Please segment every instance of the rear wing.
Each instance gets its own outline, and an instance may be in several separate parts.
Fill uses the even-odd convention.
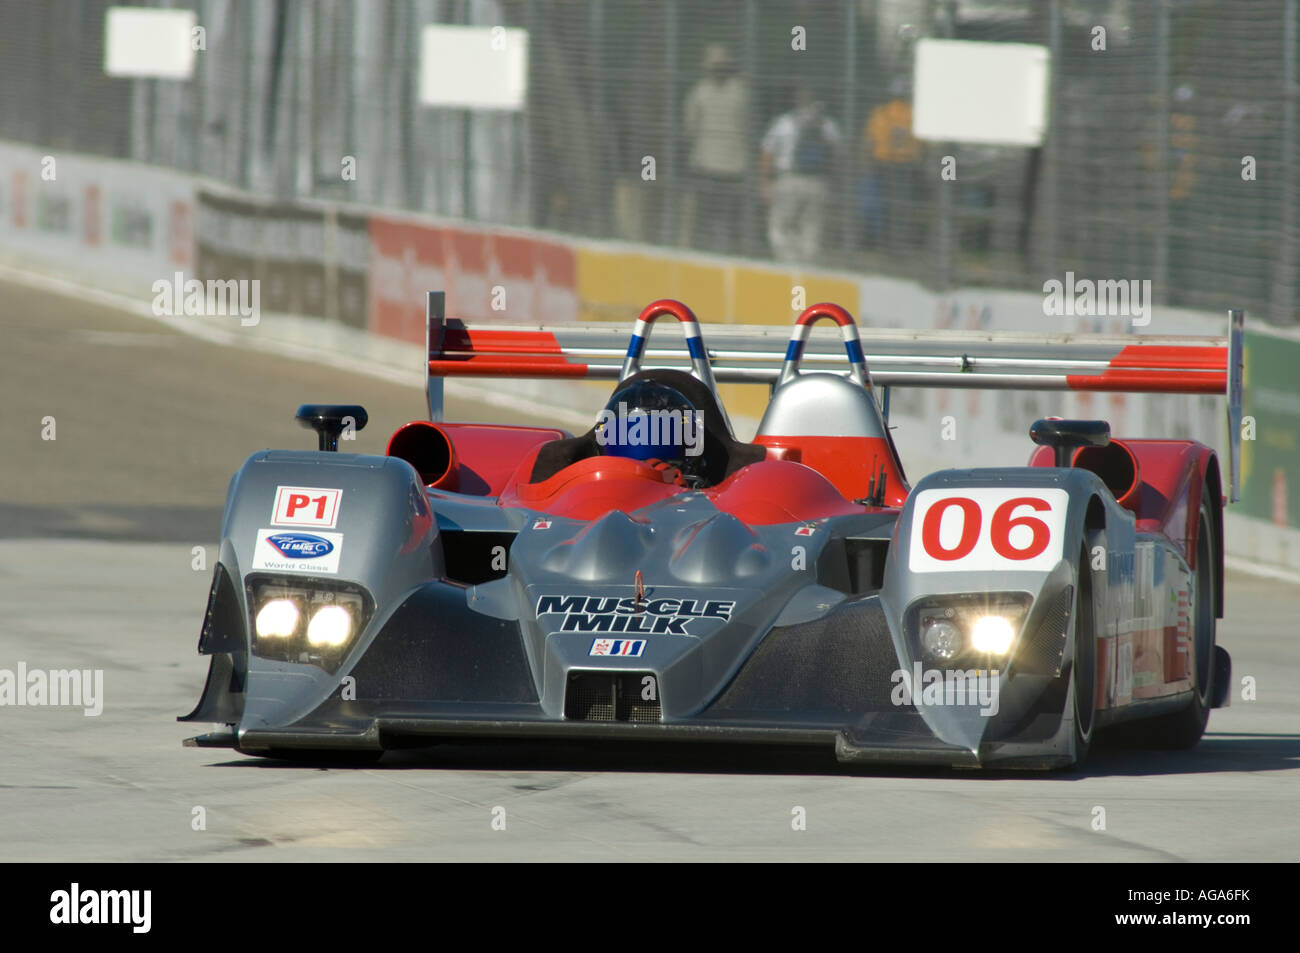
[[[869,384],[882,388],[881,405],[887,419],[891,387],[1002,389],[1223,395],[1228,400],[1231,501],[1239,496],[1244,311],[1230,310],[1227,336],[1145,336],[859,329],[845,311],[833,305],[814,305],[798,318],[793,332],[775,326],[709,325],[707,345],[694,315],[680,302],[657,301],[643,311],[630,338],[626,327],[610,325],[504,326],[473,327],[445,316],[445,294],[430,291],[427,306],[427,386],[431,420],[442,415],[442,380],[448,377],[620,380],[639,370],[643,359],[653,366],[689,370],[706,383],[752,383],[773,386],[789,374],[792,361],[808,369],[856,375],[864,361]],[[688,346],[648,347],[652,322],[667,315],[679,319]],[[810,325],[821,317],[836,319],[842,335],[809,337]]]

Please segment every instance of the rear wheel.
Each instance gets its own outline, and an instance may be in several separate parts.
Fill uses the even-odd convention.
[[[1198,743],[1205,730],[1214,695],[1214,661],[1217,619],[1217,607],[1215,597],[1215,574],[1217,546],[1208,500],[1203,493],[1196,547],[1196,559],[1193,604],[1194,608],[1192,649],[1194,653],[1192,675],[1194,692],[1192,703],[1182,710],[1138,724],[1135,728],[1141,742],[1150,747],[1172,749],[1190,748]]]

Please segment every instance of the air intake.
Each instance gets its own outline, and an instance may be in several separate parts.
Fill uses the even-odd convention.
[[[1016,672],[1034,675],[1060,676],[1062,668],[1074,595],[1074,586],[1066,586],[1059,591],[1042,613],[1035,629],[1023,638],[1012,663]]]
[[[659,723],[661,719],[658,679],[654,674],[646,672],[620,672],[585,671],[569,673],[565,703],[565,716],[568,720],[601,722]]]

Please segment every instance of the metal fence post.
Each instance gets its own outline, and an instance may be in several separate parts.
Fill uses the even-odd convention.
[[[1170,212],[1169,197],[1171,182],[1169,166],[1170,156],[1170,108],[1171,104],[1170,19],[1168,3],[1164,0],[1157,1],[1156,55],[1156,74],[1158,93],[1157,138],[1157,208],[1154,259],[1154,299],[1168,305],[1171,299],[1167,283],[1169,274],[1169,247]]]
[[[355,61],[356,40],[354,3],[347,3],[342,9],[343,24],[337,28],[338,39],[334,42],[342,60],[338,67],[345,77],[345,86],[343,98],[344,115],[340,153],[355,156],[359,164],[367,158],[374,162],[377,157],[366,157],[363,150],[358,148],[356,125],[356,99],[357,75]],[[351,200],[356,201],[358,197],[356,188],[349,190]],[[357,178],[361,178],[364,173],[357,171]]]
[[[192,86],[194,100],[193,105],[194,125],[189,167],[190,171],[200,175],[204,173],[204,157],[206,153],[206,140],[208,127],[207,116],[207,92],[205,76],[208,72],[206,50],[196,54],[195,73]],[[207,32],[211,27],[207,14],[206,0],[196,0],[196,15],[198,24]]]
[[[245,62],[241,83],[241,106],[239,118],[240,127],[237,140],[238,148],[238,185],[246,189],[250,187],[250,154],[254,146],[253,139],[250,133],[253,77],[254,69],[253,40],[255,29],[253,9],[245,6],[242,13],[245,28],[242,36]]]
[[[1297,96],[1300,92],[1296,85],[1295,62],[1295,47],[1297,40],[1297,5],[1300,0],[1287,0],[1283,26],[1283,118],[1281,152],[1281,192],[1279,237],[1270,297],[1270,320],[1275,323],[1287,325],[1294,323],[1295,269],[1294,250],[1295,230],[1295,204],[1296,190],[1294,176]]]
[[[538,72],[533,65],[537,60],[537,15],[536,0],[524,0],[524,28],[528,33],[528,92],[523,109],[517,114],[515,125],[517,140],[515,151],[515,158],[520,167],[516,177],[517,197],[516,207],[525,209],[524,220],[518,223],[539,228],[542,223],[536,214],[539,191],[533,181],[533,157],[536,153],[533,146],[533,105],[537,95],[532,83]]]
[[[662,190],[661,242],[664,246],[677,247],[676,221],[677,204],[683,193],[678,184],[682,177],[677,121],[678,79],[679,68],[678,41],[679,9],[677,0],[668,0],[666,11],[666,96],[665,109],[667,122],[663,125],[667,140],[666,154],[668,169],[667,188]],[[656,175],[660,175],[666,170],[658,169]]]
[[[461,153],[461,187],[462,191],[461,216],[472,221],[476,218],[473,197],[473,178],[471,168],[473,157],[472,135],[473,131],[473,111],[467,108],[460,111],[461,117],[462,146]],[[459,19],[465,26],[473,23],[471,3],[467,0],[462,0]]]
[[[845,0],[845,55],[843,108],[842,113],[843,135],[839,174],[842,202],[840,220],[840,241],[844,267],[852,267],[858,237],[856,204],[853,200],[858,138],[855,132],[856,120],[857,54],[857,5],[855,0]]]
[[[1034,263],[1041,269],[1054,273],[1059,270],[1060,256],[1060,232],[1059,228],[1061,173],[1061,84],[1060,80],[1062,48],[1061,38],[1062,26],[1060,0],[1052,0],[1049,15],[1049,31],[1048,44],[1050,53],[1049,106],[1046,131],[1043,194],[1044,199],[1042,220],[1044,243],[1043,260]]]
[[[737,250],[740,255],[759,255],[764,245],[760,235],[761,217],[756,214],[756,206],[758,175],[758,146],[762,133],[758,121],[759,96],[756,87],[757,72],[753,65],[757,58],[758,12],[757,0],[746,0],[743,63],[743,71],[748,108],[745,118],[745,134],[746,144],[751,150],[745,165],[747,179],[742,196],[741,238]]]
[[[597,237],[605,238],[614,233],[617,227],[616,206],[620,175],[610,173],[607,167],[602,169],[600,182],[595,184],[593,194],[608,196],[609,201],[596,204],[596,208],[586,214],[585,220],[593,225]],[[586,49],[590,50],[592,74],[596,77],[597,89],[604,90],[614,79],[605,76],[606,61],[604,42],[604,9],[603,0],[588,0],[588,14],[586,24],[588,32]],[[600,132],[602,149],[611,145],[609,129]],[[565,207],[563,221],[574,222],[575,211]],[[616,149],[610,148],[606,154],[617,154]],[[552,199],[548,194],[544,200],[548,202]],[[603,105],[603,97],[598,101]]]
[[[960,187],[962,171],[959,164],[956,168],[955,178],[951,180],[939,179],[935,218],[936,282],[939,290],[945,292],[950,291],[956,282],[958,248],[960,237],[959,229],[961,218],[960,211],[956,212],[952,192]],[[940,9],[930,0],[927,11],[933,32],[940,37],[951,38],[955,33],[953,21],[954,9],[946,6]],[[949,141],[940,144],[941,156],[956,155],[955,143]]]

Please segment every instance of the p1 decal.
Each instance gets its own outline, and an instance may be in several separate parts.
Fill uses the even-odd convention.
[[[643,653],[647,640],[597,639],[593,643],[589,652],[589,656],[611,656],[640,657]]]
[[[253,556],[252,568],[259,570],[301,572],[323,574],[337,574],[344,534],[334,533],[312,533],[290,532],[273,529],[259,529]]]
[[[341,489],[278,486],[277,489],[271,522],[278,525],[289,525],[322,528],[333,528],[337,525],[342,493]]]
[[[1050,571],[1061,560],[1068,493],[1060,488],[951,488],[922,490],[913,504],[908,566],[911,572],[939,572]]]

